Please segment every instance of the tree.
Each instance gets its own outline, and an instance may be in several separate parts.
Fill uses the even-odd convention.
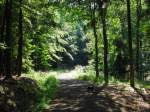
[[[136,3],[137,1],[137,6],[136,10],[137,16],[137,24],[136,28],[137,26],[136,31],[136,69],[138,78],[142,78],[138,75],[140,75],[139,72],[139,56],[140,42],[140,35],[139,30],[140,26],[141,12],[141,0],[137,0]]]
[[[22,55],[23,49],[23,19],[22,6],[22,0],[19,1],[20,5],[19,16],[19,23],[18,27],[19,31],[18,47],[18,51],[17,62],[17,75],[20,76],[21,76],[22,68],[22,59],[23,53]]]
[[[96,29],[96,14],[95,16],[96,10],[96,4],[95,0],[94,0],[93,4],[95,5],[92,7],[92,3],[91,2],[91,7],[92,15],[91,13],[92,24],[93,32],[95,39],[95,68],[96,76],[95,80],[97,80],[99,76],[99,70],[98,66],[99,62],[98,57],[98,37]]]
[[[1,28],[0,39],[0,43],[4,45],[2,46],[6,45],[4,43],[4,34],[6,22],[6,10],[7,12],[6,7],[6,3],[8,2],[5,2],[5,7],[4,5],[3,11],[1,23]],[[0,48],[0,75],[4,76],[5,75],[4,70],[5,72],[4,67],[4,62],[5,64],[4,59],[4,49]]]
[[[131,15],[130,4],[130,0],[127,0],[127,15],[128,29],[128,43],[129,57],[130,71],[129,69],[130,80],[130,84],[133,88],[134,86],[134,77],[133,64],[133,57],[132,44],[132,37],[131,24]]]
[[[99,13],[101,17],[102,27],[103,31],[103,35],[104,49],[104,76],[105,82],[107,85],[109,81],[108,78],[108,44],[107,35],[106,20],[107,6],[106,7],[107,1],[108,0],[101,0],[103,1],[98,1],[99,9]]]
[[[13,77],[10,75],[12,75],[11,72],[12,68],[11,64],[12,60],[11,62],[12,58],[12,42],[13,38],[12,40],[11,27],[11,18],[12,14],[11,16],[12,10],[12,0],[6,0],[6,13],[5,11],[6,15],[6,36],[5,40],[7,47],[7,49],[5,51],[5,68],[6,72],[5,70],[6,74],[6,78],[5,76],[6,79]]]

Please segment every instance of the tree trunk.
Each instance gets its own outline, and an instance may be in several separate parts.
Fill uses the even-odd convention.
[[[129,56],[130,70],[129,69],[130,80],[130,84],[133,88],[134,86],[134,77],[133,64],[133,57],[132,44],[132,38],[131,25],[131,17],[130,4],[130,0],[127,0],[127,14],[128,28],[128,42]]]
[[[107,36],[106,23],[106,13],[107,9],[105,8],[106,9],[102,8],[101,11],[102,9],[101,13],[102,12],[101,16],[102,24],[103,31],[103,35],[104,49],[104,74],[105,84],[108,84],[108,43]]]
[[[23,18],[22,7],[21,8],[22,4],[22,0],[20,0],[20,6],[19,19],[19,27],[18,25],[19,33],[18,46],[18,50],[17,63],[17,75],[20,76],[21,76],[22,68],[22,57],[23,43],[23,24],[22,26],[23,22]]]
[[[140,35],[139,31],[140,25],[140,21],[141,17],[140,19],[141,13],[141,0],[137,0],[137,23],[136,36],[136,68],[138,79],[142,78],[140,77],[139,68],[139,56],[140,42]]]
[[[96,82],[99,76],[99,72],[98,65],[99,62],[98,57],[98,37],[96,29],[96,23],[95,10],[95,0],[94,1],[94,10],[92,12],[92,22],[93,32],[95,39],[95,68],[96,76],[95,80]]]
[[[103,0],[97,0],[97,2],[99,6],[99,14],[101,17],[102,24],[103,34],[104,49],[104,76],[105,84],[107,85],[109,82],[108,77],[109,79],[108,74],[108,44],[107,35],[106,22],[106,18],[107,8],[106,3],[109,1],[105,0],[101,1]]]
[[[1,30],[0,39],[0,43],[4,43],[4,37],[5,27],[6,21],[5,23],[6,19],[6,4],[5,2],[4,11],[3,9],[3,14],[1,22]],[[1,48],[0,51],[0,74],[1,76],[5,76],[4,63],[5,63],[4,58],[4,52]]]
[[[11,78],[12,77],[11,72],[11,68],[12,70],[11,65],[12,51],[12,41],[11,26],[11,20],[12,22],[11,17],[12,4],[12,0],[6,0],[6,36],[5,40],[7,47],[7,48],[5,52],[6,64],[5,62],[6,74],[6,79]]]

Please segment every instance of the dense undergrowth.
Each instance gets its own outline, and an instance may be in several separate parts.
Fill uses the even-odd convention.
[[[46,74],[39,72],[33,72],[29,74],[24,74],[23,76],[19,78],[15,78],[3,81],[1,79],[0,84],[0,106],[1,112],[42,112],[42,111],[50,102],[56,91],[59,84],[58,80],[53,76],[47,73],[48,74],[44,73]]]
[[[43,109],[47,107],[52,99],[52,98],[54,95],[56,91],[58,86],[59,86],[59,81],[53,76],[58,74],[55,72],[43,73],[45,72],[32,72],[34,73],[26,74],[25,76],[30,78],[34,80],[36,80],[37,83],[40,88],[41,93],[39,97],[39,103],[35,109],[35,112],[39,111],[37,112],[39,112]]]

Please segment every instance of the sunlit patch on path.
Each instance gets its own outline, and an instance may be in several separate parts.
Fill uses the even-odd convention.
[[[72,71],[68,71],[60,74],[56,76],[57,79],[62,80],[69,80],[77,78],[79,75],[77,70],[70,70]]]

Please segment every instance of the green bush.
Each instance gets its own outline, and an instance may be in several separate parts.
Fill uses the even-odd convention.
[[[41,91],[38,97],[38,102],[39,102],[37,106],[34,111],[37,112],[43,111],[41,110],[45,108],[46,108],[52,99],[52,98],[54,95],[56,91],[58,86],[59,86],[59,81],[53,76],[49,74],[46,74],[45,72],[45,74],[41,72],[37,73],[39,72],[34,72],[30,74],[25,75],[28,77],[33,79],[37,81],[38,86],[39,86]]]

